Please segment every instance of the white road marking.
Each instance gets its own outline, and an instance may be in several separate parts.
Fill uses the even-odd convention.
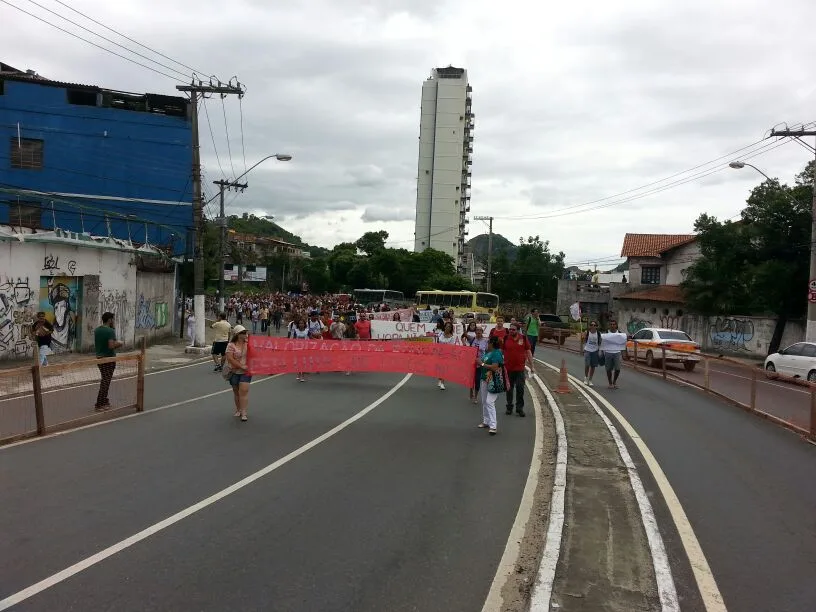
[[[213,362],[209,359],[199,359],[194,363],[178,366],[174,366],[160,370],[146,373],[144,377],[167,373],[182,369],[204,365]],[[76,385],[68,385],[44,391],[43,395],[49,394],[99,385],[99,380],[93,382]],[[18,400],[34,396],[32,392],[22,395],[17,395],[8,398],[0,399],[0,403]],[[118,378],[114,378],[112,382],[125,381],[135,379],[136,375]]]
[[[663,496],[671,516],[680,536],[685,552],[690,564],[705,607],[708,612],[726,612],[725,604],[705,555],[681,503],[656,458],[634,428],[620,412],[596,390],[589,388],[589,393],[604,405],[626,432],[640,452]],[[570,380],[577,389],[586,395],[582,384],[576,377],[569,375]],[[556,371],[560,371],[557,367],[536,358],[538,362]],[[605,417],[603,411],[599,412]]]
[[[555,474],[551,499],[548,526],[544,549],[536,580],[531,593],[530,612],[549,612],[551,603],[552,593],[558,562],[560,557],[565,515],[565,499],[567,464],[567,440],[563,418],[556,402],[549,390],[535,373],[534,379],[545,395],[555,421],[557,440],[557,449]]]
[[[75,433],[87,429],[115,423],[132,418],[143,416],[149,414],[203,400],[226,393],[232,393],[231,387],[226,389],[195,397],[150,409],[121,416],[62,431],[55,432],[44,436],[39,436],[0,446],[0,451],[6,450],[21,445],[44,441],[56,437]],[[249,384],[253,385],[265,382],[283,376],[283,374],[277,374],[258,380],[254,380]]]
[[[127,538],[99,552],[0,601],[0,611],[5,610],[36,595],[41,592],[138,543],[238,491],[274,471],[327,440],[363,417],[387,400],[406,384],[412,375],[408,373],[404,378],[382,396],[354,415],[320,436],[307,443],[283,457],[226,488]]]
[[[528,475],[514,523],[509,534],[507,543],[481,612],[499,612],[504,604],[501,592],[508,579],[514,572],[526,526],[530,518],[544,449],[543,436],[542,410],[537,398],[533,392],[532,386],[528,384],[533,403],[535,414],[535,429],[534,448]]]

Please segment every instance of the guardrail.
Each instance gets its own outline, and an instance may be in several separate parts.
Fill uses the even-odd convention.
[[[144,407],[145,348],[143,343],[139,351],[101,359],[91,358],[45,366],[41,366],[37,355],[32,365],[0,371],[0,445],[31,437],[40,436],[116,417],[131,412],[142,412]],[[102,366],[114,365],[108,393],[111,407],[97,410],[95,405],[102,377]]]
[[[801,378],[764,370],[760,367],[747,365],[731,359],[700,354],[694,354],[698,359],[696,368],[688,372],[680,361],[682,369],[672,367],[673,363],[666,355],[666,347],[660,347],[660,356],[653,356],[654,367],[649,367],[640,359],[625,358],[624,363],[638,371],[697,388],[756,415],[783,426],[816,442],[816,384]],[[577,343],[564,343],[570,334],[564,333],[562,337],[556,337],[554,348],[582,354],[580,338]],[[633,352],[637,354],[645,353],[644,349],[638,349],[638,343],[634,341]],[[549,345],[540,342],[541,346]]]

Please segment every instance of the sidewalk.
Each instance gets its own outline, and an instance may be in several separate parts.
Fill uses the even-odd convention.
[[[99,369],[92,363],[67,370],[61,369],[49,372],[50,366],[54,366],[92,360],[96,357],[91,353],[70,353],[49,356],[49,366],[42,367],[42,389],[48,390],[82,384],[99,382]],[[145,371],[149,373],[175,367],[207,361],[211,359],[209,355],[188,354],[184,351],[189,342],[176,336],[163,339],[158,343],[147,347]],[[0,362],[0,396],[7,396],[32,393],[33,389],[30,368],[33,364],[32,359]],[[134,376],[137,372],[137,362],[125,360],[117,364],[114,380]],[[208,324],[205,336],[207,344],[212,344],[213,333]],[[118,352],[118,356],[127,356],[138,351]]]

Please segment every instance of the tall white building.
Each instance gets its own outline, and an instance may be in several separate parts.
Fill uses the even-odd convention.
[[[450,67],[436,68],[422,86],[422,92],[415,230],[415,252],[433,248],[452,256],[460,273],[465,272],[466,265],[464,247],[469,222],[471,175],[473,144],[474,116],[472,112],[472,88],[468,83],[466,69]]]

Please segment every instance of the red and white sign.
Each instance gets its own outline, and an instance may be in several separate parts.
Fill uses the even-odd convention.
[[[812,290],[808,292],[808,299],[809,303],[816,303],[816,291]]]
[[[260,336],[249,336],[248,369],[252,375],[266,375],[301,372],[380,372],[409,373],[441,379],[472,388],[474,383],[475,363],[477,352],[475,348],[422,342],[400,341],[393,342],[322,340],[297,340]]]

